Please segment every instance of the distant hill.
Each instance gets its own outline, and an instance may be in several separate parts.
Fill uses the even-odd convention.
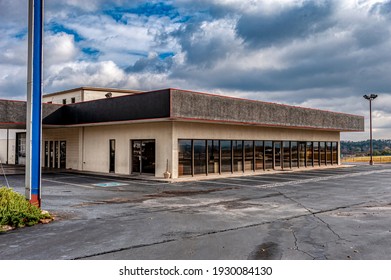
[[[364,140],[366,141],[356,141],[358,142],[350,141],[341,141],[341,154],[345,156],[348,155],[364,156],[369,155],[370,145],[370,141],[368,140]],[[373,155],[391,155],[391,140],[373,140]]]

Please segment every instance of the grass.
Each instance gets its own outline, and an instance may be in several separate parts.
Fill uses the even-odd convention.
[[[10,188],[4,187],[0,187],[0,231],[3,231],[20,227],[31,226],[47,220],[52,220],[50,214],[29,203],[24,196],[14,191]]]
[[[364,156],[362,157],[346,157],[342,158],[342,162],[369,162],[370,158],[369,156]],[[373,156],[373,161],[376,163],[390,163],[391,161],[391,156]]]

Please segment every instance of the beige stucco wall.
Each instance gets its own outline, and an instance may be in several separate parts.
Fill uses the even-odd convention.
[[[177,166],[178,158],[178,139],[200,139],[233,140],[260,140],[313,141],[335,141],[339,143],[340,139],[340,133],[333,131],[312,130],[277,128],[250,126],[246,126],[223,124],[212,124],[192,122],[175,122],[173,125],[173,149],[172,156],[174,164],[172,171],[172,178],[178,178],[178,172]]]
[[[168,159],[171,166],[172,128],[171,122],[159,122],[157,123],[147,123],[120,125],[114,125],[86,127],[84,129],[83,136],[84,142],[82,154],[83,154],[83,166],[82,170],[109,173],[109,139],[116,139],[115,169],[115,173],[122,174],[130,174],[132,162],[131,159],[131,140],[155,140],[156,148],[155,160],[156,164],[155,177],[163,177],[166,167],[166,162]]]
[[[184,138],[185,139],[215,139],[238,140],[270,140],[315,141],[340,141],[339,132],[332,131],[314,130],[295,129],[263,127],[257,126],[246,126],[223,124],[214,124],[191,122],[174,122],[174,136],[178,139]]]
[[[79,159],[80,159],[79,152],[79,130],[82,128],[56,128],[50,129],[44,128],[42,135],[42,166],[44,163],[44,141],[66,141],[66,169],[72,169],[79,170],[81,167]]]

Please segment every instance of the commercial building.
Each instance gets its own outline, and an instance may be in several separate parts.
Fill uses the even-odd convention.
[[[109,89],[80,88],[44,96],[43,119],[42,166],[49,168],[63,168],[84,171],[125,174],[150,174],[156,177],[162,177],[167,170],[172,178],[191,176],[225,175],[235,173],[251,174],[272,169],[276,170],[338,165],[340,160],[339,154],[340,132],[364,131],[364,118],[360,116],[277,104],[188,91],[176,89],[167,89],[143,92]],[[0,103],[0,128],[11,129],[24,129],[26,102],[3,100]],[[15,163],[20,163],[20,157],[23,153],[23,133],[16,133]]]

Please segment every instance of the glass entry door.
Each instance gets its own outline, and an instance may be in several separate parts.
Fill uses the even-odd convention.
[[[66,141],[60,141],[60,168],[61,168],[65,169],[66,167]]]
[[[155,140],[133,140],[131,146],[132,144],[132,173],[137,174],[155,174]]]
[[[114,173],[115,171],[115,139],[110,139],[109,142],[109,171],[110,173]]]
[[[66,141],[44,141],[44,155],[43,153],[44,158],[43,163],[45,168],[61,168],[65,169],[66,167]]]

